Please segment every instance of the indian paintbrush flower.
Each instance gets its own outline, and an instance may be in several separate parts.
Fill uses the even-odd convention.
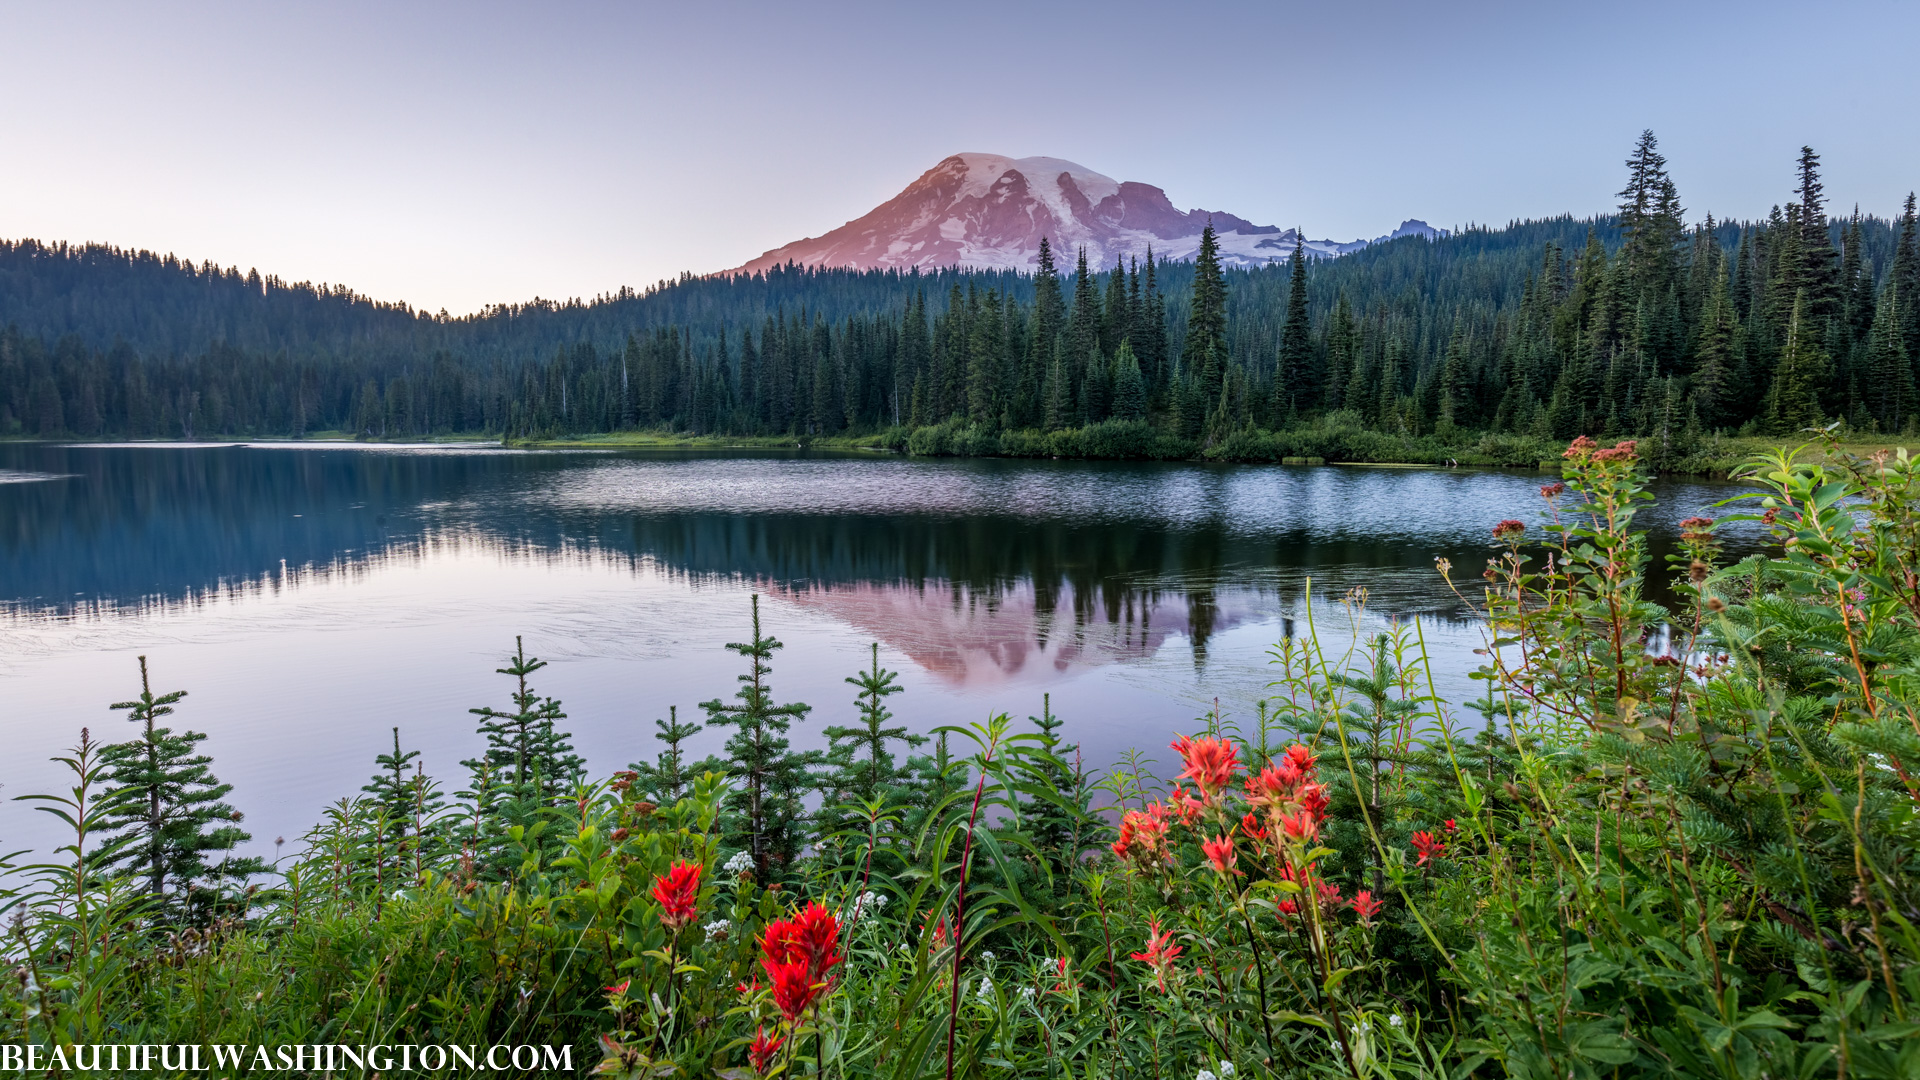
[[[1170,746],[1181,755],[1185,767],[1179,778],[1191,779],[1200,790],[1206,803],[1211,805],[1222,791],[1232,783],[1241,766],[1237,758],[1237,748],[1228,740],[1209,738],[1193,739],[1183,735]]]
[[[1411,843],[1417,854],[1417,865],[1425,865],[1431,860],[1445,857],[1446,844],[1428,831],[1422,830],[1414,833],[1411,838]]]
[[[1237,855],[1233,841],[1229,836],[1223,835],[1204,841],[1202,845],[1203,852],[1212,863],[1216,871],[1224,875],[1228,873],[1244,876],[1243,872],[1236,869]]]
[[[1159,987],[1163,992],[1167,989],[1166,976],[1173,963],[1183,951],[1183,947],[1172,944],[1172,932],[1161,932],[1157,917],[1150,917],[1147,947],[1144,951],[1131,953],[1131,959],[1150,965],[1155,971]]]
[[[652,894],[662,907],[661,922],[672,932],[676,932],[693,922],[696,916],[701,870],[699,863],[676,862],[667,873],[656,878]]]

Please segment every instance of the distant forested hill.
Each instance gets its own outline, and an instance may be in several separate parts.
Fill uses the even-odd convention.
[[[292,435],[328,429],[388,438],[459,432],[535,437],[634,429],[733,434],[861,434],[890,428],[1042,433],[1119,421],[1144,425],[1179,444],[1206,447],[1238,432],[1292,428],[1328,419],[1408,437],[1486,430],[1547,438],[1680,430],[1787,431],[1841,417],[1861,430],[1905,431],[1920,406],[1920,250],[1911,198],[1899,219],[1828,216],[1816,154],[1802,154],[1798,189],[1764,221],[1689,223],[1650,133],[1633,150],[1618,212],[1590,219],[1559,218],[1389,241],[1341,258],[1246,270],[1223,269],[1209,246],[1193,262],[1145,261],[1114,268],[1047,262],[1037,274],[779,269],[749,276],[682,279],[578,302],[535,301],[451,319],[329,288],[109,247],[0,243],[0,435],[91,438]]]

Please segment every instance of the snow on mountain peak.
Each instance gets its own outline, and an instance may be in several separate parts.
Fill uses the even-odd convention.
[[[1070,161],[1042,156],[1015,158],[971,151],[943,159],[887,203],[831,232],[771,250],[732,272],[750,273],[785,264],[863,269],[969,267],[984,269],[1035,269],[1041,238],[1049,240],[1060,268],[1069,269],[1076,249],[1085,248],[1090,265],[1109,266],[1117,259],[1144,258],[1148,252],[1174,259],[1190,259],[1197,253],[1202,229],[1213,221],[1224,264],[1250,266],[1289,261],[1299,238],[1296,231],[1257,225],[1226,212],[1175,209],[1161,188],[1134,182],[1121,182]],[[1378,241],[1335,242],[1307,240],[1305,250],[1321,258],[1342,254]],[[1423,222],[1407,221],[1392,236],[1428,231]]]

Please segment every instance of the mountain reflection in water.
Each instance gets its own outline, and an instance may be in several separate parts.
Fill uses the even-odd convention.
[[[43,761],[128,694],[135,655],[151,652],[160,689],[190,688],[181,722],[213,735],[207,745],[262,838],[298,834],[325,803],[359,787],[396,723],[436,776],[451,781],[474,748],[470,707],[497,699],[499,657],[523,631],[530,651],[552,660],[539,689],[565,699],[577,745],[598,773],[653,753],[651,719],[733,691],[749,590],[768,594],[767,629],[788,645],[774,661],[776,694],[815,706],[795,745],[820,745],[819,726],[852,721],[850,675],[874,640],[909,690],[895,710],[917,729],[978,720],[989,712],[1038,713],[1046,691],[1095,768],[1131,747],[1157,748],[1215,699],[1240,716],[1268,691],[1267,646],[1296,627],[1348,632],[1305,617],[1308,586],[1323,617],[1347,589],[1367,589],[1372,627],[1418,615],[1443,659],[1441,693],[1464,690],[1479,629],[1432,569],[1436,555],[1452,560],[1456,579],[1476,585],[1494,521],[1535,516],[1542,476],[1529,473],[1032,461],[915,460],[867,455],[732,453],[525,453],[494,448],[135,446],[0,446],[0,681],[13,709],[0,726],[15,752],[0,774],[9,794],[50,789],[59,779]],[[1675,523],[1735,489],[1663,482],[1648,516],[1656,560],[1669,549]],[[0,803],[0,834],[32,843],[38,823]],[[720,733],[705,732],[694,750],[717,749]]]

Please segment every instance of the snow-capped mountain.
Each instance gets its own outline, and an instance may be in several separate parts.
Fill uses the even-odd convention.
[[[1249,267],[1290,260],[1299,235],[1294,229],[1258,225],[1224,211],[1177,210],[1160,187],[1134,182],[1120,182],[1069,161],[1046,157],[1011,158],[979,152],[947,157],[890,200],[865,215],[819,237],[803,239],[768,252],[731,272],[748,273],[784,264],[865,269],[965,267],[1030,270],[1036,266],[1040,240],[1047,237],[1062,270],[1068,270],[1078,248],[1085,247],[1090,264],[1110,267],[1116,258],[1144,258],[1150,245],[1155,255],[1185,261],[1197,252],[1203,227],[1213,221],[1223,264]],[[1410,219],[1389,235],[1370,241],[1305,240],[1305,250],[1316,257],[1332,257],[1405,235],[1445,236],[1445,232]]]

